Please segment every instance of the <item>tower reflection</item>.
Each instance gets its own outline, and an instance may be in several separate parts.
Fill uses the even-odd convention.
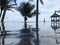
[[[59,45],[60,43],[59,38],[60,40],[60,37],[57,35],[60,35],[59,33],[60,33],[59,31],[60,27],[60,22],[51,22],[51,26],[55,33],[56,44]]]

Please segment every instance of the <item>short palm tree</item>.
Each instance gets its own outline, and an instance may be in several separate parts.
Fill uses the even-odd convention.
[[[1,22],[5,21],[4,20],[5,15],[6,11],[7,10],[11,10],[12,12],[11,8],[15,8],[12,6],[16,5],[16,0],[0,0],[0,3],[1,15],[3,10],[3,16],[2,14]],[[11,2],[14,2],[14,4],[11,4]]]
[[[31,17],[36,14],[36,11],[33,11],[34,7],[36,6],[31,4],[28,1],[27,3],[23,2],[20,4],[20,6],[17,7],[16,10],[19,11],[22,15],[23,16],[25,21],[24,22],[25,22],[25,31],[27,29],[27,25],[26,25],[27,17]],[[33,12],[32,11],[33,11]]]

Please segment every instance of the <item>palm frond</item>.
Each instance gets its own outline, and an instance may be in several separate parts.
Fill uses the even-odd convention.
[[[11,4],[13,5],[8,5],[10,6],[14,6],[18,4]]]
[[[40,0],[41,4],[44,4],[43,1],[44,0]]]
[[[16,3],[16,0],[10,0],[8,1]]]
[[[33,2],[33,0],[28,0],[31,1]]]
[[[13,12],[14,12],[14,11],[10,9],[6,9]]]
[[[7,6],[7,10],[8,8],[12,9],[10,8],[16,8],[12,6],[13,7],[9,6]]]
[[[22,16],[33,17],[30,15],[34,15],[32,14],[31,14],[35,6],[36,5],[33,5],[28,2],[26,3],[24,2],[20,4],[21,5],[17,7],[16,10],[20,12],[22,15]]]
[[[37,12],[37,10],[35,10],[31,13],[30,13],[28,17],[30,18],[31,17],[36,16]],[[38,14],[40,14],[39,11]]]
[[[16,3],[12,4],[8,4],[17,0],[0,0],[1,1],[0,5],[0,9],[3,10],[4,10],[5,6],[7,9],[6,9],[7,11],[10,7],[10,10],[12,8],[16,8],[13,6],[18,5]]]

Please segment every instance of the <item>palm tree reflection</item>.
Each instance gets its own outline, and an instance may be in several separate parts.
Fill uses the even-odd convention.
[[[1,35],[0,37],[0,45],[1,45]]]
[[[0,36],[1,42],[0,41],[1,45],[6,45],[5,40],[6,36],[9,36],[7,35],[7,31],[5,31],[5,28],[4,23],[1,23],[1,35],[0,33],[1,38]],[[8,44],[11,45],[13,44]]]
[[[39,35],[37,31],[36,34],[36,39],[34,41],[35,45],[39,45]]]
[[[2,35],[6,35],[6,33],[4,23],[1,23],[1,33]]]
[[[21,40],[20,40],[18,44],[15,45],[39,45],[39,37],[38,32],[31,31],[29,28],[26,30],[22,29],[21,32],[20,36],[19,36]],[[35,35],[36,33],[36,37]],[[32,28],[32,30],[33,30],[33,29]]]
[[[30,30],[31,29],[24,30],[26,29],[22,29],[21,31],[21,35],[19,36],[21,40],[20,41],[18,44],[15,45],[32,45],[32,43],[34,35]]]
[[[30,29],[30,28],[27,28],[27,30],[24,29],[25,28],[21,29],[20,33],[19,33],[19,39],[21,40],[16,45],[39,45],[39,34],[38,34],[38,31],[37,32],[33,31],[33,30],[36,30],[36,28],[35,29],[33,28]],[[1,23],[2,26],[1,26],[1,29],[3,33],[2,33],[2,38],[1,38],[2,42],[1,43],[2,45],[6,45],[6,43],[5,43],[5,39],[7,35],[7,33],[5,34],[6,31],[5,31],[5,26],[4,26],[4,23]],[[11,45],[10,43],[9,45]],[[31,29],[32,29],[32,30]]]
[[[2,36],[2,45],[5,45],[5,38],[6,37]]]
[[[4,23],[1,23],[1,39],[2,43],[1,41],[2,45],[5,45],[5,36],[6,32],[5,34],[5,28]]]
[[[0,36],[1,34],[1,22],[0,24]]]

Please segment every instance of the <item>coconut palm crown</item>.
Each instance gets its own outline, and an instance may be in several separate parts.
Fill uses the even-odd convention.
[[[13,6],[18,4],[16,4],[16,0],[0,0],[0,3],[1,15],[3,11],[3,15],[1,21],[2,23],[4,20],[4,19],[6,11],[7,10],[14,11],[10,9],[12,8],[16,8]],[[11,3],[12,1],[13,3],[14,4]]]
[[[20,12],[22,15],[22,16],[26,17],[25,16],[27,17],[31,17],[36,14],[35,11],[32,10],[34,9],[35,5],[33,5],[28,2],[26,3],[27,2],[23,2],[19,5],[21,6],[19,6],[15,9]],[[32,11],[33,11],[33,12],[32,13]]]

